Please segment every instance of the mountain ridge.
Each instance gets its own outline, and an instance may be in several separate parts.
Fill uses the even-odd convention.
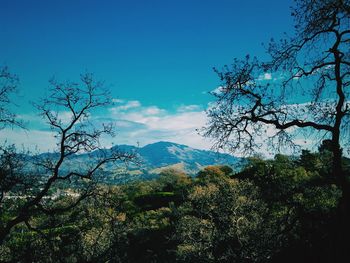
[[[221,153],[213,151],[196,149],[183,144],[179,144],[172,142],[164,141],[160,141],[140,147],[124,144],[120,145],[116,145],[108,149],[97,150],[90,153],[78,154],[72,155],[67,161],[63,169],[66,170],[80,170],[87,166],[88,163],[91,163],[98,158],[102,154],[106,156],[110,155],[114,152],[125,153],[130,153],[135,155],[137,162],[130,162],[126,168],[119,163],[109,163],[104,166],[104,176],[111,182],[123,182],[133,180],[141,180],[155,177],[165,169],[173,169],[177,167],[193,177],[203,168],[210,165],[228,165],[232,167],[238,166],[243,159],[226,153]],[[53,153],[42,153],[41,156],[49,156],[54,158],[57,154]],[[106,179],[102,178],[103,182]]]

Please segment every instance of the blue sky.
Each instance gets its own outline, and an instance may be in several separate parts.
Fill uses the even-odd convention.
[[[107,110],[109,118],[124,122],[120,130],[120,139],[115,143],[130,143],[138,141],[144,144],[154,141],[160,137],[165,140],[182,141],[200,148],[208,148],[209,144],[204,143],[199,139],[193,139],[193,131],[205,122],[202,111],[213,98],[206,93],[216,88],[220,83],[212,68],[230,64],[234,57],[243,57],[248,53],[264,58],[264,50],[262,43],[268,42],[271,37],[278,38],[284,32],[290,32],[292,28],[292,20],[289,7],[293,2],[288,0],[273,0],[269,1],[253,0],[186,0],[171,1],[165,0],[98,1],[94,0],[47,1],[2,0],[0,12],[0,48],[1,52],[0,63],[8,65],[20,78],[19,95],[16,100],[20,106],[16,110],[18,114],[25,117],[38,132],[44,132],[43,123],[37,120],[33,108],[29,102],[37,99],[48,88],[48,80],[53,76],[61,80],[76,80],[82,72],[93,72],[98,79],[104,80],[111,89],[113,97],[117,99],[117,105]],[[13,135],[18,131],[13,131],[0,137],[11,138],[18,141],[22,135]],[[157,123],[168,127],[167,134]],[[28,141],[29,135],[23,143],[38,143],[35,141]],[[131,131],[137,132],[131,136]],[[136,134],[143,129],[143,133]]]

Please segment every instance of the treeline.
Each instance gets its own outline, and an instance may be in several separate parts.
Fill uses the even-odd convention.
[[[316,154],[304,150],[300,157],[291,157],[277,154],[272,161],[252,157],[241,171],[235,172],[228,166],[209,166],[199,172],[197,177],[193,178],[178,170],[164,170],[156,180],[138,182],[120,186],[98,185],[94,194],[84,199],[72,208],[61,213],[40,213],[33,215],[29,222],[17,225],[6,238],[0,249],[0,262],[7,262],[332,262],[333,242],[336,238],[337,212],[338,203],[341,193],[331,175],[331,165],[332,155],[324,143]],[[64,206],[76,197],[72,195],[62,195],[55,198],[55,203]],[[14,207],[23,199],[5,199],[5,206],[9,208]],[[345,170],[349,174],[350,160],[343,158]],[[7,213],[1,213],[2,217],[11,217],[10,208]]]

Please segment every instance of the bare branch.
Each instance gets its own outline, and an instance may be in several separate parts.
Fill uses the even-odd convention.
[[[99,173],[108,162],[126,162],[134,158],[134,155],[130,154],[116,152],[109,155],[100,155],[98,159],[92,158],[89,164],[87,164],[88,169],[83,169],[78,172],[73,170],[65,174],[64,165],[69,159],[69,157],[75,154],[86,154],[97,150],[103,152],[100,143],[100,139],[102,135],[113,135],[113,126],[110,124],[103,124],[102,127],[96,127],[90,120],[94,109],[107,106],[111,101],[108,91],[104,89],[102,82],[95,81],[92,74],[85,74],[81,76],[81,85],[69,82],[64,83],[60,83],[55,80],[50,81],[51,87],[49,96],[43,99],[41,103],[35,105],[56,135],[55,136],[58,140],[55,160],[51,159],[44,160],[39,166],[44,170],[44,174],[41,179],[45,179],[33,194],[27,197],[27,199],[17,210],[17,215],[0,226],[0,244],[15,225],[29,220],[35,211],[39,211],[52,215],[56,213],[61,213],[77,206],[83,199],[94,194],[95,174]],[[75,188],[78,198],[72,198],[72,202],[68,205],[64,205],[54,204],[55,200],[51,197],[49,191],[54,186],[58,187],[58,182],[65,182],[69,183],[73,180],[79,183],[79,188]]]

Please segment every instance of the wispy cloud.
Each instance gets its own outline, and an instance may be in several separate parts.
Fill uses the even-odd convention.
[[[103,147],[109,147],[116,144],[127,144],[144,146],[144,145],[162,140],[185,144],[195,148],[204,149],[210,149],[212,145],[211,141],[199,135],[197,130],[205,126],[208,122],[207,116],[200,105],[180,105],[175,110],[171,111],[161,108],[155,105],[148,106],[142,105],[140,101],[134,100],[123,100],[119,99],[116,105],[99,114],[92,115],[92,121],[98,126],[104,123],[113,123],[116,129],[116,136],[112,138],[110,137],[103,137],[101,141]],[[15,143],[20,146],[22,145],[32,150],[37,148],[41,151],[45,151],[55,149],[56,145],[56,140],[53,133],[49,128],[45,122],[36,115],[25,114],[20,117],[32,123],[27,131],[14,129],[5,129],[0,131],[0,140]],[[265,126],[261,128],[263,134],[255,140],[262,145],[258,152],[270,157],[274,154],[265,142],[267,137],[276,136],[277,130],[271,126]],[[304,136],[296,136],[295,142],[304,148],[311,148],[315,143],[317,137],[309,136],[306,140]],[[292,104],[287,107],[296,111],[308,106],[310,104],[306,103],[301,105]],[[63,112],[59,115],[65,120],[69,119],[69,114]],[[289,132],[294,132],[292,128]],[[208,104],[209,108],[213,106]]]
[[[30,129],[32,130],[25,130],[16,128],[14,129],[7,128],[0,131],[0,141],[5,142],[10,144],[14,144],[21,148],[28,149],[32,151],[36,151],[36,150],[44,152],[49,151],[53,151],[55,148],[57,142],[52,131],[44,130]]]
[[[215,95],[219,95],[223,93],[227,90],[224,86],[218,86],[218,87],[211,91],[210,93]]]
[[[197,134],[196,130],[204,126],[207,120],[206,115],[199,105],[180,105],[175,112],[170,112],[157,106],[144,106],[140,104],[136,107],[130,108],[119,108],[116,110],[113,108],[109,109],[110,117],[116,124],[118,132],[118,139],[133,144],[137,142],[143,145],[161,140],[171,141],[186,144],[196,148],[207,149],[211,148],[209,142]],[[126,128],[117,124],[121,121],[124,122],[126,121],[132,125]],[[124,102],[126,106],[130,102]]]
[[[109,147],[115,144],[137,144],[144,145],[162,140],[185,144],[195,148],[205,149],[209,149],[211,145],[210,142],[199,135],[196,130],[204,126],[207,121],[206,115],[199,105],[181,105],[171,112],[154,105],[148,106],[142,105],[140,101],[136,100],[128,100],[118,99],[113,102],[117,104],[102,113],[92,115],[92,121],[98,126],[104,123],[113,123],[116,129],[116,136],[112,138],[110,137],[103,137],[101,141],[103,147]],[[28,130],[14,130],[8,129],[0,131],[0,139],[4,141],[6,140],[10,143],[15,143],[19,146],[23,145],[32,150],[37,148],[41,151],[54,150],[56,145],[56,140],[53,133],[45,122],[37,115],[25,114],[20,117],[30,123]],[[70,117],[69,113],[63,112],[59,115],[66,122]]]
[[[112,101],[114,103],[123,103],[124,101],[124,100],[116,98],[113,98]]]
[[[123,105],[116,106],[112,108],[111,107],[111,111],[117,112],[122,111],[128,110],[133,108],[137,108],[141,106],[141,103],[137,100],[126,101],[118,99],[114,99],[113,102],[118,104],[122,104]]]
[[[264,73],[264,74],[259,76],[258,80],[261,80],[259,81],[264,80],[272,80],[272,74],[267,72],[268,73]]]
[[[177,110],[179,112],[197,111],[201,110],[201,106],[199,105],[182,105],[178,107]]]

